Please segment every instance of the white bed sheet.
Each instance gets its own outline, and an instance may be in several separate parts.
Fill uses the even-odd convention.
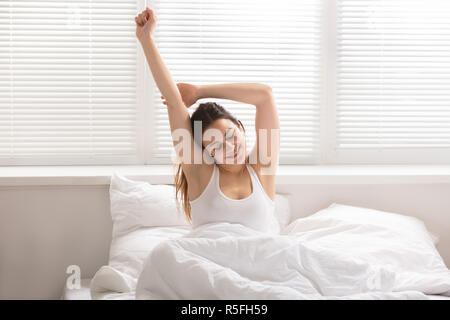
[[[63,300],[91,300],[90,289],[89,290],[90,283],[92,279],[81,279],[81,289],[69,289],[65,286],[63,294],[61,298]],[[119,293],[112,292],[108,293],[105,293],[103,297],[104,300],[131,300],[135,299],[134,293],[131,295],[127,293]],[[450,297],[439,295],[427,295],[432,300],[449,300],[450,302]]]
[[[63,293],[60,300],[92,300],[90,292],[90,285],[92,278],[87,278],[85,279],[81,279],[80,289],[70,289],[65,286]],[[134,293],[130,294],[128,293],[106,292],[102,296],[102,300],[134,300],[135,298]]]

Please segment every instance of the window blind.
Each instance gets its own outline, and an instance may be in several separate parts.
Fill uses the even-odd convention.
[[[278,1],[232,0],[226,1],[194,0],[157,1],[151,3],[159,22],[154,32],[154,38],[161,55],[175,82],[185,82],[199,85],[235,82],[259,82],[267,84],[272,87],[279,114],[281,130],[280,163],[299,163],[311,161],[317,156],[319,141],[320,75],[322,1],[313,0],[299,1],[282,0]],[[175,159],[166,107],[161,101],[159,89],[155,88],[154,96],[155,111],[153,121],[153,135],[152,151],[154,163],[164,163]],[[206,98],[200,100],[188,110],[192,113],[201,102],[215,101],[229,110],[243,122],[247,135],[247,152],[251,150],[255,142],[254,118],[255,114],[255,106],[223,99]]]
[[[135,161],[137,149],[136,138],[137,123],[136,118],[136,51],[134,16],[137,11],[136,0],[128,0],[20,1],[4,1],[0,1],[0,164],[104,164],[131,163]]]
[[[449,1],[433,0],[372,0],[338,0],[337,12],[336,109],[336,149],[344,155],[346,151],[352,151],[351,157],[356,160],[355,156],[364,152],[376,151],[379,153],[368,153],[378,161],[381,155],[387,161],[404,160],[408,157],[414,157],[429,150],[439,151],[435,155],[442,156],[450,151],[450,5]]]

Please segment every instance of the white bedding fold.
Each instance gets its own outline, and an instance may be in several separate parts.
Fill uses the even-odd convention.
[[[136,299],[429,299],[424,293],[431,294],[450,293],[450,277],[449,270],[433,257],[421,257],[422,252],[413,251],[409,253],[410,257],[405,257],[399,247],[404,239],[374,226],[369,226],[365,229],[348,227],[344,228],[337,223],[326,228],[312,232],[291,228],[287,234],[279,235],[269,235],[240,225],[222,222],[206,224],[199,227],[182,237],[165,241],[156,246],[149,254],[137,283],[136,292]],[[420,258],[422,266],[410,265],[409,261]],[[392,255],[391,247],[397,252],[397,256]],[[309,222],[303,219],[302,228]]]

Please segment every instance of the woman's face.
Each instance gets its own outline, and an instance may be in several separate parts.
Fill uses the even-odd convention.
[[[213,122],[205,131],[203,134],[203,144],[208,154],[214,158],[217,163],[222,164],[241,164],[245,163],[246,147],[245,135],[242,128],[238,125],[238,126],[232,121],[228,119],[218,119]]]

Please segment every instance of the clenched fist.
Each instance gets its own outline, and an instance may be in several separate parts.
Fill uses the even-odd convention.
[[[157,20],[153,10],[152,10],[147,7],[147,8],[135,17],[136,27],[136,37],[137,37],[139,41],[141,41],[150,36],[152,32],[156,25]]]

